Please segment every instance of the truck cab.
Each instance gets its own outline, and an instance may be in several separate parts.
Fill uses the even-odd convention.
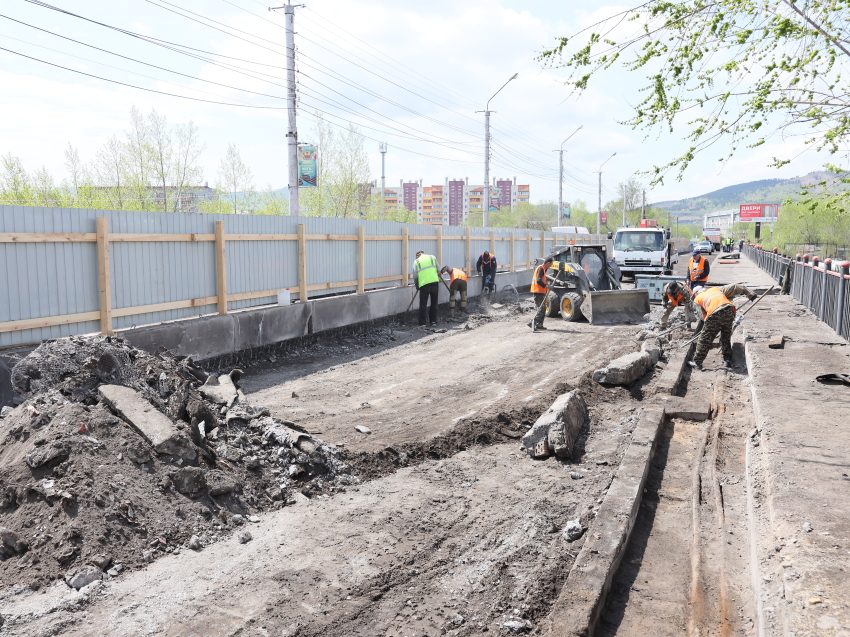
[[[678,262],[678,251],[673,247],[670,230],[665,228],[647,224],[648,227],[622,227],[617,229],[614,239],[613,259],[624,276],[633,276],[637,274],[649,274],[662,275],[671,273],[674,264]]]

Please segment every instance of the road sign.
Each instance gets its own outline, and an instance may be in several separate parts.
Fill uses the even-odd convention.
[[[739,207],[740,222],[764,222],[771,223],[778,221],[778,216],[779,204],[746,204]]]

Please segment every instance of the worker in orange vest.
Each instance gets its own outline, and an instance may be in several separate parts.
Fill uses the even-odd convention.
[[[458,295],[460,299],[460,308],[462,313],[467,313],[467,300],[468,278],[466,273],[460,269],[444,266],[441,271],[441,274],[449,274],[450,278],[449,292],[450,294],[449,302],[450,312],[450,318],[454,319],[455,300],[455,296]]]
[[[550,294],[546,274],[553,262],[552,257],[547,257],[543,264],[539,265],[534,269],[532,279],[530,291],[532,292],[537,309],[536,313],[529,325],[533,332],[548,329],[542,325],[546,312],[546,298]]]
[[[695,249],[692,254],[692,258],[688,262],[688,277],[691,290],[697,285],[704,286],[708,279],[710,270],[710,266],[708,260],[703,257],[699,249]]]
[[[488,251],[486,251],[477,259],[476,268],[478,274],[484,276],[484,284],[490,293],[495,292],[495,279],[498,267],[496,256]]]
[[[678,281],[671,281],[665,285],[663,299],[662,301],[665,311],[661,319],[661,329],[667,329],[669,315],[674,311],[676,307],[682,307],[685,314],[686,322],[690,328],[693,318],[692,312],[690,306],[692,300],[690,292],[684,284]]]
[[[719,332],[723,367],[730,368],[732,364],[732,356],[731,337],[736,314],[736,309],[730,299],[743,294],[752,302],[757,295],[741,284],[732,284],[727,286],[706,288],[698,286],[694,289],[694,307],[703,325],[702,330],[693,360],[688,364],[697,369],[702,370],[702,364],[706,357],[715,337]]]

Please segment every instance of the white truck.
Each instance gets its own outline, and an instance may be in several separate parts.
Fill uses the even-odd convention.
[[[616,232],[614,239],[613,258],[623,275],[632,277],[636,274],[651,274],[662,275],[671,274],[673,265],[678,263],[678,250],[674,247],[669,229],[659,227],[620,227]]]

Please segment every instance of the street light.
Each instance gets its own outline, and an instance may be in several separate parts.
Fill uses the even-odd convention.
[[[616,155],[615,151],[611,156],[602,163],[598,172],[599,176],[598,187],[598,202],[597,225],[597,235],[601,235],[601,215],[602,193],[601,177],[602,171],[602,167],[612,158]]]
[[[580,130],[584,127],[581,124],[576,131],[567,138],[562,143],[559,151],[553,151],[553,152],[560,152],[559,174],[559,206],[557,214],[557,226],[560,227],[562,223],[563,205],[563,152],[563,147],[566,142]]]
[[[484,114],[485,114],[485,173],[483,199],[483,226],[487,227],[489,223],[489,213],[490,197],[489,176],[490,143],[489,120],[490,113],[489,108],[489,102],[511,81],[518,77],[518,73],[515,73],[486,103]]]

